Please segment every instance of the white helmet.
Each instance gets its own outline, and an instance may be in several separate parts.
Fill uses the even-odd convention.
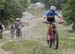
[[[51,6],[50,9],[52,10],[56,10],[56,7],[55,6]]]
[[[20,18],[16,18],[16,20],[20,20]]]

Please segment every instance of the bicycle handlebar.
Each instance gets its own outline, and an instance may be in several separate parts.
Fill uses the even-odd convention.
[[[42,22],[48,24],[52,24],[54,22]],[[54,23],[62,24],[62,22],[56,22]]]

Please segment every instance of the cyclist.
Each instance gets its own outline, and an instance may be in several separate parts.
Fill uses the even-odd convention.
[[[10,30],[11,38],[13,39],[15,35],[15,28],[14,23],[12,23],[9,28]]]
[[[2,35],[4,29],[5,31],[5,29],[4,25],[0,22],[0,39],[2,39]]]
[[[61,21],[62,24],[64,21],[62,17],[60,16],[59,15],[57,11],[56,12],[56,7],[55,6],[51,6],[49,10],[45,13],[44,18],[44,22],[49,22],[53,24],[49,25],[49,27],[54,26],[54,29],[56,29],[55,16],[59,16],[58,17]],[[49,42],[49,40],[46,41]]]
[[[20,18],[16,18],[15,25],[16,32],[16,36],[17,38],[21,37],[22,39],[22,34],[21,30],[22,26],[22,21],[21,23]]]

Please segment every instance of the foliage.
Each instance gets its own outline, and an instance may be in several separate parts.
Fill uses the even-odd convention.
[[[56,9],[61,9],[62,5],[62,4],[66,2],[65,0],[31,0],[31,3],[42,2],[46,5],[46,9],[47,9],[52,5],[54,5],[58,8]]]
[[[48,8],[52,5],[56,6],[58,8],[56,9],[61,9],[62,5],[64,1],[65,0],[44,0],[45,5],[46,3],[46,8]]]
[[[67,1],[69,2],[65,3],[63,11],[63,15],[68,25],[69,25],[73,24],[72,29],[75,30],[75,11],[74,13],[75,9],[74,6],[75,8],[75,0],[69,0]]]
[[[31,0],[31,3],[42,2],[46,0],[44,0]]]
[[[27,0],[1,0],[0,3],[0,21],[5,24],[7,23],[7,24],[11,22],[16,18],[19,17],[19,19],[22,15],[23,10],[24,11],[27,6]],[[12,17],[12,21],[11,19]]]

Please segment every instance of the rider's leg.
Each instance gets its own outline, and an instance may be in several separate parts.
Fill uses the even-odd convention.
[[[52,25],[49,24],[48,27],[49,28],[48,30],[48,34],[47,37],[48,35],[48,40],[50,40],[51,42],[52,38]]]
[[[47,44],[49,44],[49,40],[47,40]]]
[[[17,35],[19,35],[17,31],[16,32],[16,38],[19,39],[19,36]]]
[[[57,32],[56,23],[53,23],[53,37],[55,37],[55,33]]]
[[[16,32],[16,37],[19,38],[17,39],[22,38],[22,33],[21,29]]]
[[[21,29],[19,35],[22,40],[22,32]]]
[[[50,24],[50,26],[48,26],[49,30],[48,31],[49,36],[47,36],[51,39],[49,40],[53,40],[54,39],[54,35],[56,31],[56,25],[57,24],[54,23]]]

